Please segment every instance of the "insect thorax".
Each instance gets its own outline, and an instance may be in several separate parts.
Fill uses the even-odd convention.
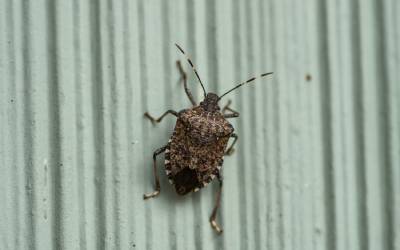
[[[191,109],[185,110],[181,113],[179,119],[184,125],[187,137],[192,140],[194,144],[201,145],[207,145],[215,142],[220,138],[229,136],[234,130],[232,126],[223,116],[219,111],[210,112],[205,110],[202,106],[198,106]]]

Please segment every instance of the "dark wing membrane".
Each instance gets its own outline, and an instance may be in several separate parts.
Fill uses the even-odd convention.
[[[166,152],[166,159],[165,163],[166,171],[171,183],[174,185],[178,194],[185,194],[191,191],[194,191],[205,186],[215,178],[219,171],[222,165],[223,157],[224,153],[229,137],[222,137],[217,139],[214,143],[206,145],[200,145],[194,140],[188,137],[185,124],[178,118],[173,136],[172,137]]]

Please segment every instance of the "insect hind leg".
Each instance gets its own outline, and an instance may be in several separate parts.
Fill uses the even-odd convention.
[[[216,221],[217,213],[220,206],[221,197],[223,182],[222,178],[218,175],[219,186],[219,190],[217,192],[215,205],[213,209],[212,213],[209,219],[211,226],[218,234],[220,234],[224,231],[223,230]]]
[[[160,194],[160,185],[159,176],[157,172],[156,159],[157,155],[161,154],[162,153],[166,151],[167,145],[156,150],[153,154],[153,169],[155,181],[155,191],[151,192],[152,193],[145,194],[143,195],[143,199],[147,199],[152,198]]]

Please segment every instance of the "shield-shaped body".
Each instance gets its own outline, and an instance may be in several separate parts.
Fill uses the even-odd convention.
[[[177,193],[183,195],[193,191],[197,191],[208,184],[217,176],[219,176],[223,162],[223,158],[227,145],[229,139],[234,130],[232,126],[223,116],[219,111],[213,112],[205,111],[200,105],[191,109],[182,110],[179,114],[172,137],[169,141],[165,153],[165,169],[170,182],[174,185]]]

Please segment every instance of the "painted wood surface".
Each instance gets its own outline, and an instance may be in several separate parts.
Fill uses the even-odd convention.
[[[323,249],[350,249],[355,250],[400,249],[400,16],[400,2],[396,0],[375,1],[347,0],[267,0],[245,1],[237,0],[111,1],[0,0],[0,249]],[[220,93],[256,74],[273,71],[273,77],[261,79],[229,95],[241,117],[233,121],[239,140],[235,154],[224,161],[224,188],[219,219],[224,228],[223,236],[217,236],[210,228],[208,220],[215,199],[216,183],[193,195],[178,198],[160,168],[162,192],[159,198],[144,202],[141,195],[153,189],[152,152],[167,142],[174,125],[173,117],[156,126],[143,119],[145,110],[157,115],[168,109],[180,110],[190,105],[180,84],[175,62],[184,59],[174,46],[175,42],[181,45],[192,58],[208,90]],[[190,76],[189,86],[200,101],[201,90],[188,65],[184,64]]]

